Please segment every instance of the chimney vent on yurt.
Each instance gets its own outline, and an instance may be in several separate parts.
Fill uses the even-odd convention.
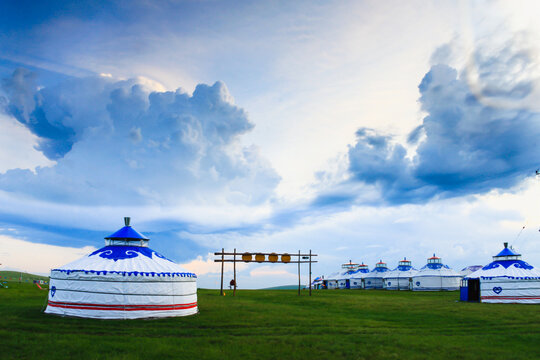
[[[105,244],[108,246],[135,246],[144,247],[148,246],[149,237],[148,238],[131,227],[130,222],[130,217],[124,217],[125,226],[119,230],[105,238]]]

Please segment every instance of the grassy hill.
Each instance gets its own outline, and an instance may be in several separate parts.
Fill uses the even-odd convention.
[[[219,290],[198,290],[200,314],[188,317],[147,320],[99,320],[59,317],[41,313],[48,293],[30,284],[13,283],[9,289],[0,289],[0,338],[2,346],[1,358],[42,359],[207,359],[435,359],[538,359],[540,354],[540,305],[459,303],[457,292],[426,293],[342,290],[314,291],[314,296],[297,296],[296,291],[238,290],[236,297],[218,295]]]
[[[35,280],[41,280],[48,281],[48,277],[22,272],[8,271],[0,271],[0,281],[17,282],[19,282],[19,278],[22,274],[22,282],[28,282],[32,283],[34,279]]]
[[[262,289],[265,290],[298,290],[298,285],[281,285],[283,286],[279,286]],[[303,286],[302,287],[303,289]]]

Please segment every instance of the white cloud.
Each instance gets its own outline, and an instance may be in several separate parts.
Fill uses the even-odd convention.
[[[21,271],[48,276],[52,268],[58,267],[73,261],[96,250],[93,246],[87,246],[80,248],[59,246],[44,244],[40,244],[0,234],[0,269],[7,270]]]

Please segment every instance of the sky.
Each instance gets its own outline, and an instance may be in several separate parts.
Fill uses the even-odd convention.
[[[485,265],[508,241],[531,265],[540,266],[540,178],[535,174],[540,165],[540,26],[535,18],[540,6],[534,1],[386,1],[106,1],[7,1],[0,3],[0,270],[17,270],[43,274],[103,246],[103,238],[123,226],[123,217],[130,216],[134,228],[150,237],[150,247],[198,274],[199,287],[219,288],[220,268],[213,260],[215,251],[283,252],[312,251],[318,254],[312,277],[333,273],[350,260],[372,266],[381,259],[392,268],[405,256],[419,269],[434,252],[456,271],[470,265]],[[238,264],[239,288],[261,288],[297,282],[294,265]],[[302,268],[302,283],[307,282],[307,267]],[[232,267],[226,266],[226,280],[232,276]]]

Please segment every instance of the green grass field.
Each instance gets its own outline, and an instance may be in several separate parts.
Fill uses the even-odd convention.
[[[314,296],[297,296],[295,290],[238,290],[236,298],[229,295],[221,298],[216,290],[199,290],[199,302],[200,314],[188,317],[147,320],[126,320],[120,321],[67,318],[42,314],[47,292],[38,289],[35,285],[11,283],[9,289],[0,289],[0,358],[15,359],[311,359],[540,359],[540,306],[532,305],[458,303],[458,293],[415,293],[407,292],[336,290],[314,292]]]

